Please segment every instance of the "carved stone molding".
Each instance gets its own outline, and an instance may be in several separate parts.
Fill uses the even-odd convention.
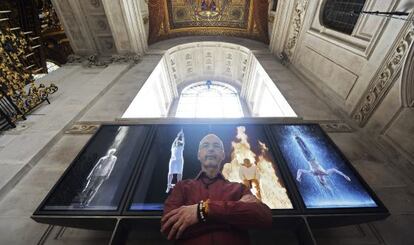
[[[403,106],[408,107],[414,107],[414,44],[413,44],[407,56],[407,58],[404,65],[402,77],[401,95],[402,97]]]
[[[130,54],[128,55],[120,55],[104,56],[92,55],[88,56],[70,55],[68,58],[67,64],[70,65],[77,65],[81,64],[82,66],[89,67],[106,67],[111,64],[116,64],[129,63],[138,64],[141,59],[141,55],[134,54]]]
[[[303,24],[305,13],[308,6],[308,4],[309,0],[304,0],[296,3],[293,15],[291,22],[291,27],[287,41],[284,47],[283,52],[279,55],[286,63],[292,59],[296,45],[298,41],[299,37]]]
[[[83,122],[78,122],[74,124],[69,128],[69,129],[65,131],[65,134],[94,134],[98,129],[100,125],[99,123]]]
[[[385,60],[371,81],[370,84],[351,115],[354,120],[358,122],[360,127],[364,126],[375,110],[376,108],[385,97],[402,68],[404,58],[405,58],[414,39],[414,22],[407,22],[403,27],[397,40],[389,52]],[[412,18],[413,14],[410,15]]]
[[[342,121],[322,121],[324,122],[319,122],[319,124],[325,132],[332,133],[351,133],[355,131],[351,126],[346,123]]]

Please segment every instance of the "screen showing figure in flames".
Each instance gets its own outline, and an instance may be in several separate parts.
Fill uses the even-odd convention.
[[[259,140],[257,141],[258,151],[257,153],[253,152],[246,133],[246,128],[243,126],[239,126],[234,141],[231,142],[232,148],[231,157],[231,161],[224,164],[222,173],[229,181],[242,183],[251,189],[252,193],[259,199],[273,209],[288,209],[292,208],[292,205],[285,188],[282,184],[277,175],[276,168],[269,154],[269,150],[265,143],[264,143]]]

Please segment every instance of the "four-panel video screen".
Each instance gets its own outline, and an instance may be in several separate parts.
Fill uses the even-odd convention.
[[[214,134],[222,141],[226,157],[222,163],[222,174],[228,181],[242,183],[260,200],[274,210],[294,211],[300,209],[304,211],[312,209],[340,209],[378,208],[379,204],[373,193],[329,138],[317,124],[181,124],[168,125],[103,125],[83,149],[41,205],[40,211],[85,212],[91,211],[122,212],[132,213],[137,212],[162,211],[164,202],[178,181],[195,178],[202,171],[198,153],[201,139],[209,134]]]

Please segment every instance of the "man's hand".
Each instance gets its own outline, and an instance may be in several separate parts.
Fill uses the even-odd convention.
[[[239,201],[249,203],[259,202],[259,201],[254,195],[250,194],[247,194],[243,196],[242,197]]]
[[[173,210],[168,213],[162,218],[161,222],[162,226],[160,231],[165,234],[167,230],[171,227],[168,237],[169,241],[175,237],[175,239],[179,239],[186,228],[194,224],[198,223],[197,212],[197,207],[198,203],[193,205],[185,206],[181,206],[181,207]]]

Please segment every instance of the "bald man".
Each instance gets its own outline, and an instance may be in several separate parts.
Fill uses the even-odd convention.
[[[246,230],[250,228],[265,228],[270,227],[272,218],[271,211],[266,205],[257,200],[245,186],[239,183],[233,183],[226,180],[221,173],[222,163],[225,157],[223,144],[219,137],[213,134],[207,134],[200,142],[198,152],[198,159],[201,163],[201,171],[195,179],[181,181],[177,183],[173,190],[165,202],[163,216],[161,222],[161,232],[165,234],[169,240],[176,240],[176,244],[249,244],[249,238]]]

